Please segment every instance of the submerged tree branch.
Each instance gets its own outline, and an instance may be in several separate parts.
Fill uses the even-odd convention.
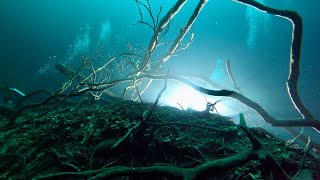
[[[152,54],[156,48],[157,42],[158,44],[159,37],[162,32],[169,23],[174,17],[181,9],[187,1],[188,0],[178,0],[175,4],[160,21],[157,28],[152,37],[149,43],[148,49],[146,50],[145,55],[142,61],[139,65],[139,67],[138,71],[130,74],[135,74],[145,69],[148,64],[149,64],[150,58]]]
[[[291,101],[298,112],[299,112],[303,119],[307,119],[308,123],[313,123],[313,121],[316,121],[314,117],[304,105],[301,100],[297,89],[300,72],[300,57],[301,49],[302,33],[303,29],[302,20],[298,13],[292,11],[284,10],[280,10],[268,7],[263,5],[256,1],[252,0],[233,0],[236,2],[242,3],[246,5],[252,6],[257,9],[261,11],[288,19],[292,24],[293,29],[292,32],[292,41],[290,49],[290,53],[289,74],[287,84],[287,88],[288,94],[291,99]]]
[[[196,20],[201,11],[205,5],[208,1],[209,0],[200,0],[198,4],[193,12],[184,28],[180,30],[180,33],[176,38],[174,42],[169,50],[165,56],[159,61],[158,66],[159,67],[160,67],[175,53],[185,36],[192,26]]]

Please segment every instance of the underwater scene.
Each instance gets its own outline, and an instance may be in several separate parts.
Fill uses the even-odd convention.
[[[320,31],[319,1],[277,0],[67,0],[0,0],[0,179],[114,179],[118,180],[224,179],[271,180],[275,179],[320,180],[320,57],[319,53]]]

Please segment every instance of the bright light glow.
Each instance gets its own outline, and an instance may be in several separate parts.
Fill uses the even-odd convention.
[[[225,96],[221,102],[220,102],[215,106],[219,114],[226,116],[234,117],[238,117],[240,112],[243,112],[247,110],[247,107],[244,105],[243,105],[237,101],[231,98],[225,98]]]
[[[227,97],[214,97],[205,95],[195,90],[188,86],[184,85],[175,85],[175,89],[167,91],[164,99],[165,99],[163,103],[167,105],[181,109],[183,108],[184,110],[191,109],[199,111],[202,111],[206,109],[206,106],[207,102],[214,103],[220,100],[222,100],[220,102],[216,103],[215,108],[217,109],[213,112],[215,113],[219,113],[221,115],[234,117],[238,117],[239,113],[245,111],[246,107],[235,100],[232,99]]]
[[[167,105],[181,109],[181,107],[178,105],[180,104],[184,110],[185,109],[191,108],[198,111],[202,111],[205,110],[206,106],[206,102],[203,95],[198,92],[190,87],[185,85],[181,85],[180,87],[174,89],[168,93],[167,92],[167,97],[164,99],[166,99],[164,103]]]

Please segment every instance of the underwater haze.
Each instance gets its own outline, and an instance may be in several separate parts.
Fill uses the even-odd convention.
[[[103,44],[105,55],[113,55],[126,52],[129,45],[142,51],[147,49],[153,32],[148,25],[140,23],[140,16],[136,1],[130,0],[0,0],[0,83],[25,93],[44,88],[55,91],[59,89],[64,80],[55,69],[55,63],[81,66],[81,56],[88,56],[93,54],[99,49],[99,45]],[[234,90],[224,65],[229,61],[232,69],[233,76],[242,94],[258,103],[269,113],[274,117],[290,119],[301,117],[289,98],[286,87],[289,71],[290,48],[292,37],[292,23],[287,19],[261,12],[251,7],[229,0],[210,0],[201,12],[191,29],[194,34],[194,39],[188,48],[180,51],[170,58],[165,68],[175,72],[184,72],[201,73],[211,80],[219,84],[225,89]],[[319,51],[320,33],[320,18],[319,14],[320,2],[315,0],[304,1],[298,0],[257,0],[261,3],[277,9],[297,11],[303,19],[303,31],[301,55],[301,68],[298,88],[300,96],[304,104],[316,119],[320,119],[320,58]],[[186,109],[190,108],[202,110],[207,106],[202,94],[189,88],[172,83],[161,99],[161,104]],[[166,37],[165,41],[173,41],[175,37],[182,29],[199,1],[189,0],[174,19],[170,28],[173,32]],[[172,0],[149,0],[152,9],[157,14],[162,6],[160,18],[177,2]],[[238,103],[232,104],[226,100],[226,104],[217,107],[225,115],[236,116],[241,112],[248,108]],[[143,98],[147,101],[153,102],[162,87],[162,83],[153,85]],[[147,11],[141,6],[141,12],[147,22],[152,22]],[[310,128],[307,133],[316,139],[320,135]],[[169,46],[156,53],[167,53]],[[252,116],[262,122],[261,118]],[[252,126],[261,124],[253,122]],[[229,110],[227,105],[234,107]],[[97,62],[97,66],[104,62]],[[269,126],[264,123],[260,126]],[[190,32],[186,38],[190,38]],[[154,58],[159,55],[155,53]]]

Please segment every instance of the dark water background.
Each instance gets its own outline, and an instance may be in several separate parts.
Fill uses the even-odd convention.
[[[125,42],[133,42],[146,47],[152,31],[143,25],[134,25],[139,19],[137,6],[133,0],[0,0],[0,81],[26,92],[43,87],[56,88],[56,83],[40,80],[37,76],[41,70],[47,70],[51,68],[49,61],[56,61],[65,62],[75,51],[76,43],[80,49],[87,34],[88,47],[94,48],[101,34],[101,27],[107,26],[106,44],[111,51],[118,52],[123,51]],[[174,68],[180,70],[200,72],[210,76],[218,59],[230,59],[235,78],[244,94],[262,105],[269,112],[273,115],[280,118],[296,118],[298,114],[291,104],[287,94],[285,84],[288,75],[289,51],[291,36],[291,25],[289,21],[278,17],[267,15],[257,11],[249,11],[247,7],[229,0],[210,0],[201,13],[194,27],[195,40],[189,49],[170,60]],[[312,113],[319,119],[320,115],[320,57],[319,53],[320,31],[320,18],[319,14],[320,2],[315,0],[304,1],[298,0],[264,0],[266,4],[272,7],[297,11],[303,17],[304,27],[301,60],[301,74],[299,84],[299,90],[302,100]],[[198,1],[192,0],[187,3],[175,20],[175,31],[183,26]],[[150,0],[153,9],[157,12],[161,4],[164,12],[176,1],[168,0]],[[223,83],[226,80],[222,77],[219,81]],[[231,85],[226,83],[227,87]]]

